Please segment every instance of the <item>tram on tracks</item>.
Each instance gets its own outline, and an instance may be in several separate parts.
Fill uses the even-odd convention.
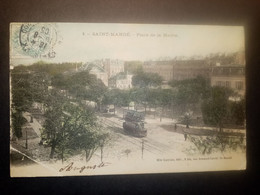
[[[128,110],[124,116],[125,122],[123,122],[123,127],[126,132],[136,137],[143,137],[147,136],[147,130],[144,126],[144,113],[138,112],[133,110]]]

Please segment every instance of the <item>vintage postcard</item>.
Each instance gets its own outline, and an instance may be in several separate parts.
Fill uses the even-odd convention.
[[[245,69],[246,65],[245,56],[244,26],[185,25],[82,23],[10,23],[10,173],[11,177],[68,176],[162,173],[246,170],[246,127],[245,108],[246,92]]]

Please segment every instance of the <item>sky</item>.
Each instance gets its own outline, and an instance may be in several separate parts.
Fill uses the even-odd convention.
[[[42,60],[49,62],[85,62],[94,60],[107,58],[125,60],[138,60],[142,61],[151,60],[157,60],[163,58],[173,58],[177,56],[205,56],[211,53],[230,53],[240,51],[244,51],[244,28],[241,26],[220,26],[186,25],[133,24],[124,24],[80,23],[44,23],[36,24],[25,33],[20,31],[21,27],[21,23],[11,24],[10,53],[10,63],[15,65],[23,63],[28,64]],[[51,51],[55,51],[55,57],[49,58],[40,56],[32,57],[29,53],[22,50],[20,42],[24,42],[31,40],[36,31],[44,27],[51,29],[49,38],[53,41],[47,43],[51,45]],[[36,49],[30,43],[31,51]],[[50,49],[47,45],[46,51]],[[20,32],[20,36],[17,35]]]

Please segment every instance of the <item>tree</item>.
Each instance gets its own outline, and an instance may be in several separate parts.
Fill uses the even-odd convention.
[[[151,96],[149,94],[151,90],[150,88],[153,87],[159,87],[162,83],[163,79],[159,74],[155,73],[148,73],[141,71],[140,71],[132,77],[132,85],[137,88],[132,94],[133,100],[138,103],[143,105],[145,110],[145,114],[146,114],[146,110],[148,105],[151,100],[150,101]]]
[[[21,132],[22,126],[26,121],[22,115],[23,112],[28,111],[31,107],[33,102],[43,102],[46,94],[47,94],[47,85],[48,79],[46,74],[38,72],[31,72],[28,67],[24,66],[16,66],[11,72],[11,90],[12,94],[11,98],[12,102],[11,103],[11,112],[12,126],[15,137],[16,135],[18,138],[22,137],[22,130]]]
[[[221,132],[223,127],[224,120],[227,116],[229,97],[234,93],[231,89],[223,87],[215,86],[211,88],[211,96],[207,99],[204,100],[202,104],[202,109],[203,119],[205,124],[215,125],[219,127],[219,131]]]
[[[104,97],[102,101],[102,104],[107,105],[112,104],[114,107],[114,115],[116,111],[116,106],[122,106],[123,104],[124,99],[123,101],[122,91],[119,89],[112,89],[108,91],[104,94]]]
[[[69,86],[68,77],[67,77],[63,74],[59,73],[61,74],[58,74],[54,75],[51,79],[51,83],[54,87],[65,90],[68,89]]]
[[[164,89],[159,88],[155,89],[149,89],[146,96],[147,98],[147,102],[150,107],[152,106],[156,109],[158,106],[160,109],[160,122],[162,119],[162,117],[164,113],[166,108],[171,105],[173,97],[172,90],[168,89]],[[155,118],[155,115],[154,116]]]
[[[141,72],[143,71],[142,64],[143,66],[143,62],[139,61],[126,61],[125,64],[125,72],[128,72],[134,74],[138,74],[136,73]]]
[[[242,100],[231,102],[229,104],[229,109],[230,109],[228,121],[233,123],[233,124],[242,126],[244,125],[245,115],[245,99],[240,99]]]
[[[22,112],[12,111],[11,115],[12,123],[12,127],[14,131],[14,133],[13,131],[14,135],[18,138],[21,138],[22,136],[22,126],[26,123],[26,119],[22,116]]]
[[[101,148],[101,162],[103,159],[103,150],[104,146],[109,140],[109,134],[104,130],[102,126],[95,122],[93,124],[93,120],[90,120],[90,113],[85,111],[83,113],[81,112],[79,116],[78,114],[76,119],[78,120],[71,124],[73,124],[73,128],[70,128],[69,134],[70,136],[70,144],[69,142],[70,147],[74,150],[83,150],[85,151],[86,163],[90,160],[94,153],[98,148]]]
[[[158,92],[158,100],[159,104],[162,108],[160,116],[160,121],[162,120],[162,116],[166,107],[168,107],[172,102],[172,91],[168,89],[159,89]]]
[[[50,97],[48,110],[45,114],[46,119],[44,124],[43,139],[45,139],[51,148],[50,158],[54,158],[54,153],[57,152],[62,160],[63,161],[65,154],[69,155],[75,151],[84,150],[86,154],[86,161],[91,160],[90,159],[97,148],[102,146],[105,141],[107,134],[100,130],[101,128],[97,122],[97,118],[91,110],[85,109],[69,102],[64,96],[60,96],[57,92],[53,91],[52,97]],[[67,150],[70,153],[66,153]]]
[[[63,110],[64,105],[66,102],[65,98],[58,93],[58,92],[53,90],[49,95],[47,103],[47,109],[44,115],[46,119],[43,126],[43,130],[42,139],[46,141],[51,148],[50,158],[53,158],[55,151],[56,147],[63,144],[62,142],[66,139],[64,137],[65,133],[65,129],[68,122],[69,122],[67,117]]]
[[[98,103],[99,105],[101,102],[102,98],[103,98],[105,93],[107,92],[107,88],[104,84],[100,79],[96,79],[96,77],[93,82],[89,84],[88,88],[85,95],[85,98]]]
[[[161,105],[160,102],[160,90],[158,89],[149,89],[148,93],[145,95],[149,98],[147,98],[147,103],[149,107],[150,108],[154,108],[155,111],[156,109],[156,108],[160,106]],[[155,119],[156,112],[154,111],[154,117]]]
[[[29,86],[27,90],[28,90],[31,96],[32,102],[35,102],[44,103],[47,97],[48,93],[48,86],[50,83],[50,79],[49,75],[43,72],[35,72],[31,73],[31,74]]]
[[[89,73],[89,71],[81,71],[68,76],[66,80],[69,92],[79,99],[86,99],[92,101],[94,101],[100,104],[107,89],[103,82],[94,75]]]
[[[122,90],[120,94],[121,104],[121,106],[127,106],[129,110],[129,106],[132,100],[131,97],[132,90]]]
[[[66,62],[64,63],[48,63],[43,61],[38,61],[27,68],[31,71],[35,71],[39,72],[46,73],[49,75],[53,76],[57,74],[63,74],[64,72],[74,70],[78,68],[83,64],[81,63]]]
[[[52,83],[56,88],[68,90],[69,93],[71,94],[79,100],[87,100],[96,102],[99,109],[105,94],[107,90],[107,88],[104,84],[100,79],[97,79],[96,75],[90,74],[88,70],[84,71],[83,71],[70,74],[57,74],[52,77]]]
[[[137,74],[132,77],[132,85],[136,87],[144,88],[155,87],[160,86],[162,83],[163,79],[159,74],[155,73],[148,73],[141,71],[143,72],[138,72]]]
[[[169,82],[169,85],[173,87],[174,93],[175,106],[177,104],[180,109],[181,107],[181,113],[185,113],[189,110],[194,110],[196,106],[200,104],[200,103],[203,99],[208,98],[210,89],[210,85],[208,80],[200,76],[197,77],[192,79],[189,79],[177,81],[174,80]]]
[[[149,94],[150,90],[147,88],[138,88],[134,90],[131,94],[131,96],[132,100],[139,104],[143,105],[145,110],[145,115],[146,113],[146,112],[149,100],[151,96]]]
[[[70,155],[78,148],[83,149],[81,146],[85,144],[84,149],[85,151],[92,151],[85,154],[87,159],[91,158],[93,150],[98,146],[104,146],[105,134],[101,132],[98,126],[96,116],[92,111],[79,107],[77,103],[72,104],[67,97],[63,96],[57,89],[66,89],[80,98],[90,98],[90,100],[98,101],[106,89],[106,88],[102,82],[93,75],[86,71],[73,74],[60,74],[67,70],[71,69],[75,64],[65,63],[64,67],[59,64],[47,64],[44,62],[40,62],[27,67],[23,66],[17,66],[11,71],[12,87],[12,103],[11,108],[12,126],[14,133],[18,138],[22,136],[21,128],[26,120],[22,117],[22,112],[27,111],[31,108],[33,102],[39,102],[44,103],[47,108],[45,115],[46,120],[43,126],[43,130],[42,137],[51,148],[50,158],[53,158],[56,152],[63,161],[66,154]],[[50,79],[51,75],[53,87],[55,88],[49,91]],[[78,141],[82,139],[82,143]]]
[[[13,108],[18,111],[22,111],[21,112],[26,110],[29,109],[33,101],[32,98],[30,86],[30,80],[32,76],[31,75],[27,68],[23,66],[16,66],[11,72],[11,76],[12,96],[12,108]]]

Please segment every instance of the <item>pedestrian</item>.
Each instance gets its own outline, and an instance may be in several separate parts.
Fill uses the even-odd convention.
[[[177,130],[177,126],[176,122],[174,127],[175,131]]]
[[[185,140],[186,142],[187,136],[186,132],[184,135]]]
[[[244,138],[244,136],[242,134],[240,137],[240,142],[242,145]]]

